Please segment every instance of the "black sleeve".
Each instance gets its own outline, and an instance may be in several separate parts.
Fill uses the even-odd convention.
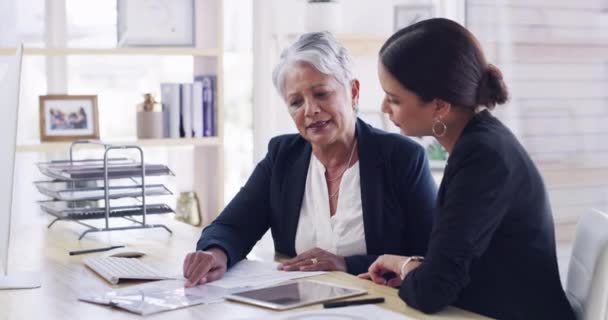
[[[505,193],[509,172],[501,157],[490,149],[478,147],[461,159],[449,159],[455,161],[453,169],[444,179],[449,179],[445,192],[445,198],[437,213],[425,262],[407,276],[399,291],[400,297],[410,306],[426,313],[437,312],[456,301],[460,292],[470,281],[469,273],[471,262],[483,254],[507,211],[509,198]]]
[[[397,174],[398,179],[400,186],[398,191],[401,196],[402,206],[405,211],[404,213],[407,217],[406,228],[403,241],[407,244],[407,255],[426,255],[434,219],[433,215],[435,211],[437,191],[436,185],[429,169],[428,161],[425,150],[422,146],[416,145],[415,151],[406,156],[411,158],[410,166],[405,170],[401,169]]]
[[[398,197],[403,211],[399,214],[405,215],[406,223],[403,232],[404,237],[394,241],[405,241],[407,250],[402,254],[415,255],[425,255],[427,248],[433,220],[432,215],[436,200],[436,186],[428,167],[428,163],[424,149],[415,142],[405,148],[401,145],[395,147],[395,151],[391,160],[393,164],[390,176],[395,189],[394,196]],[[348,273],[357,274],[367,272],[371,264],[377,259],[379,255],[369,254],[371,255],[357,255],[345,257]]]
[[[255,244],[270,227],[270,214],[269,199],[272,162],[271,156],[274,143],[274,138],[269,144],[269,151],[264,159],[259,162],[247,182],[216,219],[203,230],[197,245],[197,250],[205,250],[212,247],[218,247],[228,254],[228,268],[245,258]]]
[[[347,268],[347,272],[354,275],[367,272],[370,266],[380,255],[354,255],[345,257],[345,261]]]

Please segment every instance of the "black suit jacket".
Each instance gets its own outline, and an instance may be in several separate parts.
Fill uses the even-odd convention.
[[[423,255],[426,251],[432,223],[432,214],[436,198],[436,186],[430,174],[424,150],[420,145],[405,137],[376,129],[357,119],[356,130],[360,171],[361,196],[367,254],[345,257],[348,272],[354,274],[365,272],[378,255],[386,253],[406,255]],[[227,253],[230,267],[243,258],[270,227],[276,252],[295,257],[295,238],[312,149],[311,144],[297,133],[273,138],[269,144],[267,155],[257,166],[245,185],[213,223],[204,229],[196,249],[202,250],[215,246],[222,248]]]
[[[524,149],[508,129],[488,112],[484,111],[476,115],[465,127],[451,154],[439,192],[437,213],[426,258],[422,265],[407,276],[398,293],[407,304],[424,312],[436,312],[450,304],[498,319],[574,319],[574,315],[562,288],[558,272],[552,215],[542,179],[537,169]]]

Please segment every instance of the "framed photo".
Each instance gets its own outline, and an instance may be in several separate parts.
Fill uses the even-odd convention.
[[[99,139],[99,129],[97,99],[97,95],[47,95],[39,97],[40,129],[40,137],[41,141],[71,141],[79,139]]]
[[[129,46],[194,46],[195,24],[195,13],[194,0],[117,0],[117,39],[118,47]]]
[[[398,5],[394,7],[394,31],[397,31],[403,28],[422,20],[433,18],[435,14],[433,4],[428,5]]]

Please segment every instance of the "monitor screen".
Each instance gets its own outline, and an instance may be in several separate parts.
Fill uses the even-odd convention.
[[[0,162],[0,271],[0,275],[5,275],[7,271],[10,234],[11,214],[13,194],[13,186],[17,127],[21,72],[22,56],[23,48],[21,45],[17,50],[15,56],[8,60],[3,68],[4,72],[0,73],[0,107],[2,110],[0,120],[0,155],[4,158]]]

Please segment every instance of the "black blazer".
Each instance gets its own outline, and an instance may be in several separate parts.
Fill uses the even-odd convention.
[[[348,272],[354,274],[365,272],[371,263],[381,254],[423,255],[426,251],[432,223],[432,214],[436,199],[436,187],[429,171],[424,149],[420,145],[405,137],[375,129],[358,118],[356,126],[360,172],[361,196],[367,254],[345,257]],[[277,136],[270,141],[267,155],[256,167],[248,181],[213,223],[204,229],[196,249],[203,250],[215,246],[219,247],[227,253],[230,266],[243,259],[270,227],[276,252],[289,256],[295,256],[295,238],[312,149],[311,144],[298,134]]]
[[[408,274],[399,292],[400,297],[409,305],[426,313],[436,312],[450,304],[497,319],[574,319],[574,315],[561,285],[557,263],[552,214],[542,179],[537,169],[524,149],[509,130],[486,110],[475,116],[464,129],[450,156],[439,191],[437,212],[426,259],[419,268]]]

